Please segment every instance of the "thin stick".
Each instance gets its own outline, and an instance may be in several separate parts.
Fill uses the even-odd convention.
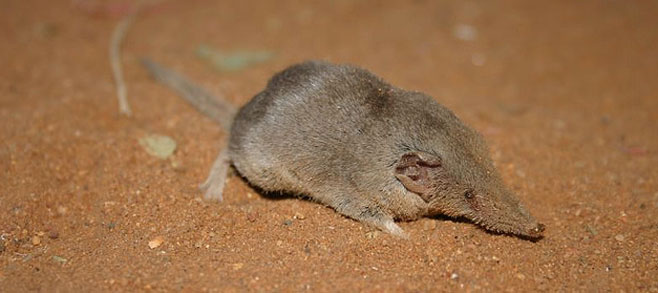
[[[122,68],[120,52],[121,43],[125,35],[127,30],[133,22],[137,13],[138,13],[140,5],[138,4],[136,10],[123,18],[114,29],[111,39],[109,48],[110,58],[110,63],[116,85],[117,95],[120,113],[127,116],[131,116],[132,112],[127,100],[127,91]]]

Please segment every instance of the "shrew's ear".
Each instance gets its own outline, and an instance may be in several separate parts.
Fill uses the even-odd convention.
[[[406,189],[419,195],[426,201],[428,201],[432,195],[432,185],[430,173],[443,166],[440,157],[424,152],[408,152],[401,156],[397,163],[395,170],[395,177],[404,185]]]

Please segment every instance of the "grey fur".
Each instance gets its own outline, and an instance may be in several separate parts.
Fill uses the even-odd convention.
[[[406,237],[405,232],[393,221],[414,219],[439,214],[467,218],[490,230],[535,238],[541,236],[544,227],[530,216],[510,191],[506,188],[492,164],[486,144],[480,135],[460,121],[452,112],[424,93],[408,91],[393,86],[367,71],[353,66],[311,61],[289,67],[272,78],[265,89],[239,110],[232,123],[227,153],[217,159],[206,183],[206,197],[221,199],[225,170],[230,162],[251,183],[269,192],[278,191],[307,196],[334,209],[344,215],[401,237]]]

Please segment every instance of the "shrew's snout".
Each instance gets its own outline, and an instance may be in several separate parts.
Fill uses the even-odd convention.
[[[537,223],[535,227],[531,228],[528,232],[528,235],[534,238],[541,237],[545,229],[545,225],[541,223]]]

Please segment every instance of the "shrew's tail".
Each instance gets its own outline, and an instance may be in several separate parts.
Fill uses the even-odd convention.
[[[150,73],[155,80],[174,90],[190,104],[198,110],[212,119],[222,126],[226,130],[229,132],[233,118],[237,111],[236,107],[225,100],[214,96],[202,87],[190,81],[184,76],[153,61],[147,58],[142,58],[141,61],[143,65]]]

